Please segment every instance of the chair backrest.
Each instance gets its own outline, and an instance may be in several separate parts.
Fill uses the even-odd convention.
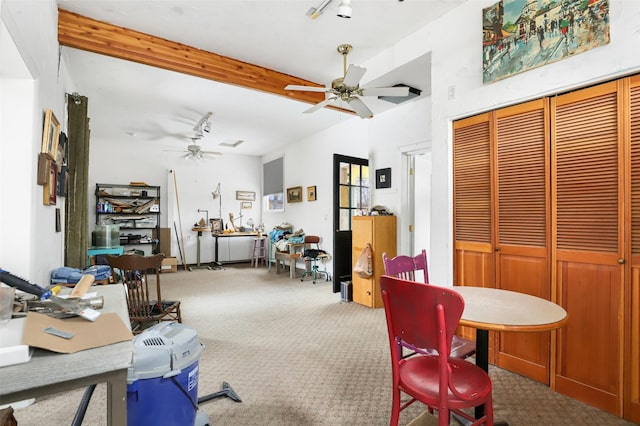
[[[307,244],[319,244],[320,240],[320,237],[318,236],[309,235],[305,235],[304,239],[304,243]]]
[[[440,359],[446,361],[449,357],[452,339],[464,309],[464,300],[460,294],[449,288],[421,283],[389,276],[382,276],[380,282],[391,348],[392,360],[395,365],[402,357],[400,352],[399,343],[405,343],[412,347],[425,348],[434,348],[438,350]]]
[[[385,252],[383,255],[383,261],[385,269],[385,274],[399,278],[416,282],[419,277],[418,271],[421,271],[423,275],[423,283],[429,283],[427,258],[426,251],[423,249],[420,254],[413,256],[399,255],[393,258],[388,258]]]
[[[110,267],[121,271],[121,282],[124,283],[127,289],[127,301],[130,317],[151,317],[154,313],[154,305],[158,310],[162,308],[162,300],[160,282],[160,276],[161,266],[164,255],[160,254],[149,256],[142,256],[135,254],[126,254],[118,256],[106,255]],[[156,287],[154,293],[150,293],[150,281],[155,281]]]

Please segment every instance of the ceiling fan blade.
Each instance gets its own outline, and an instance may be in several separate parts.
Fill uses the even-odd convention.
[[[373,118],[373,113],[365,104],[361,99],[357,97],[352,97],[348,102],[349,106],[353,109],[360,118]]]
[[[199,151],[203,153],[203,154],[207,154],[213,156],[222,156],[223,154],[222,152],[210,151]]]
[[[289,85],[285,87],[285,90],[310,91],[311,92],[326,92],[328,88],[322,87],[307,86],[297,85]]]
[[[338,98],[336,97],[331,97],[327,99],[326,100],[316,104],[310,108],[302,112],[305,113],[311,113],[316,111],[331,103]]]
[[[356,87],[367,70],[366,68],[358,66],[351,64],[348,68],[345,76],[343,80],[343,85],[350,87]]]
[[[363,88],[362,92],[362,96],[380,96],[401,97],[405,97],[409,95],[409,87],[373,87],[371,88]]]

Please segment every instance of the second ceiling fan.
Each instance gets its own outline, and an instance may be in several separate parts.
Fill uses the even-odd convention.
[[[208,112],[193,126],[194,136],[190,138],[192,142],[183,150],[165,149],[165,151],[185,152],[181,157],[187,159],[197,160],[206,159],[213,159],[218,156],[222,156],[222,152],[210,151],[205,151],[198,143],[203,137],[211,131],[211,124],[210,119],[213,114],[212,112]]]
[[[347,69],[347,56],[352,49],[352,46],[348,44],[342,44],[337,47],[337,51],[343,56],[343,76],[333,80],[331,84],[331,88],[296,85],[287,85],[284,90],[292,90],[322,92],[328,93],[329,97],[323,101],[304,111],[304,113],[311,113],[330,104],[335,101],[340,100],[347,103],[355,112],[360,118],[369,118],[373,117],[373,113],[360,97],[374,96],[405,97],[409,95],[409,87],[377,87],[365,88],[359,86],[360,81],[366,71],[366,68],[350,64]]]

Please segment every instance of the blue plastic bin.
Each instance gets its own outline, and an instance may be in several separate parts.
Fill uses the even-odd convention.
[[[196,331],[189,327],[179,323],[163,322],[146,330],[134,339],[134,357],[132,367],[128,370],[127,383],[127,414],[128,426],[161,425],[191,426],[195,424],[198,407],[198,388],[199,358],[202,352],[202,346],[199,342]]]

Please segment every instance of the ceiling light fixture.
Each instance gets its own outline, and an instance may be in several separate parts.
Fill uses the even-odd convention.
[[[195,133],[197,138],[203,138],[203,132],[209,133],[211,129],[211,124],[210,119],[213,113],[212,112],[208,112],[194,125],[193,130]]]
[[[352,14],[351,0],[342,0],[341,4],[338,7],[337,16],[343,18],[351,18]]]
[[[320,5],[315,8],[311,8],[307,11],[306,15],[310,16],[311,19],[315,19],[322,14],[324,10],[332,1],[333,0],[324,0]]]

